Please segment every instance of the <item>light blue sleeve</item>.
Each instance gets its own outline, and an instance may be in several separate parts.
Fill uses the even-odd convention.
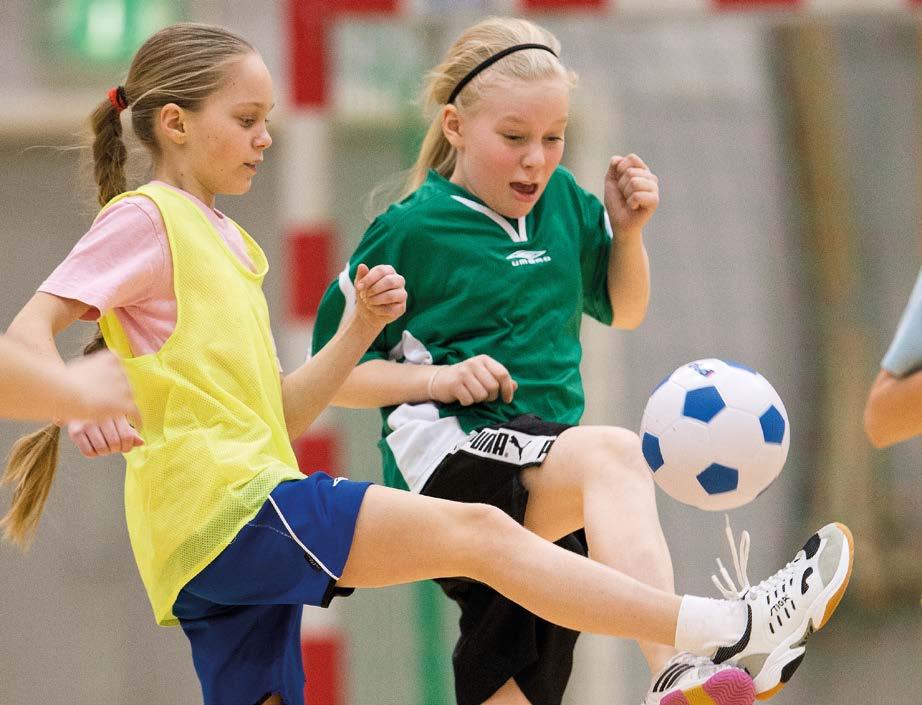
[[[883,369],[895,376],[902,377],[922,368],[922,270],[919,275],[913,289],[908,303],[903,313],[895,335],[881,364]]]

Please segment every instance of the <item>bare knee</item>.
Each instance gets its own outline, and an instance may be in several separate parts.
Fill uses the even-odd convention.
[[[508,538],[516,532],[526,530],[511,517],[495,506],[478,503],[452,503],[452,509],[448,518],[452,522],[454,538],[452,542],[459,565],[458,575],[480,580],[485,574],[485,566],[502,555],[503,547],[509,544]]]
[[[653,488],[652,474],[643,460],[641,442],[637,434],[630,430],[618,427],[582,427],[588,432],[585,438],[581,439],[583,445],[591,455],[593,467],[592,475],[600,479],[606,478],[618,482],[621,486],[626,480],[640,488],[646,488],[652,492]]]
[[[515,520],[499,508],[488,504],[478,503],[464,504],[465,524],[478,538],[500,534],[504,532],[519,530],[524,530]]]
[[[641,443],[639,437],[635,432],[619,427],[600,427],[597,433],[598,439],[597,443],[613,457],[627,460],[637,458],[641,453]]]
[[[286,705],[282,699],[280,694],[276,693],[267,696],[263,699],[259,701],[258,705]]]

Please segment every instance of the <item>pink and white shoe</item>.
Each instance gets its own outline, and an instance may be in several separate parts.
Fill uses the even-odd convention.
[[[755,688],[753,680],[746,671],[732,664],[715,664],[710,659],[685,652],[681,652],[668,661],[655,678],[642,705],[752,705],[755,699]]]

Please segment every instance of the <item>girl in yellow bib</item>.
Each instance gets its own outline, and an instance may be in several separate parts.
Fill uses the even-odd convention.
[[[106,343],[123,361],[142,417],[137,432],[122,418],[71,427],[70,434],[89,455],[121,450],[126,458],[125,506],[132,548],[158,623],[183,625],[206,702],[213,705],[302,704],[304,683],[299,644],[301,605],[326,606],[337,593],[439,577],[466,576],[485,583],[549,621],[574,629],[655,641],[713,657],[719,649],[740,659],[760,654],[773,645],[751,598],[716,600],[668,594],[546,542],[494,507],[457,503],[356,482],[333,480],[320,472],[306,478],[298,471],[290,444],[321,412],[384,326],[402,316],[407,302],[403,278],[386,264],[356,268],[354,311],[327,345],[297,370],[280,379],[261,282],[268,266],[263,252],[248,234],[214,208],[216,194],[245,194],[271,141],[266,124],[274,102],[271,78],[258,52],[245,40],[221,28],[183,23],[157,32],[136,52],[125,85],[112,90],[93,115],[96,178],[103,209],[90,230],[13,321],[8,334],[49,360],[59,360],[53,336],[80,318],[98,320]],[[12,510],[4,520],[7,538],[26,544],[32,536],[54,472],[36,440],[29,455],[15,453],[6,475],[17,481]],[[805,569],[816,573],[824,599],[804,607],[820,611],[840,599],[851,563],[850,543],[838,537],[815,537],[815,546],[773,577],[777,582]],[[126,194],[120,112],[130,106],[132,128],[153,159],[154,180]],[[751,703],[751,689],[735,702]]]

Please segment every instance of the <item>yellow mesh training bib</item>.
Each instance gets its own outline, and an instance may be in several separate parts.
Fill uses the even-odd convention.
[[[287,433],[283,415],[280,381],[262,283],[268,267],[264,253],[246,232],[239,228],[256,270],[252,272],[233,254],[202,211],[181,193],[149,183],[135,192],[122,194],[107,205],[132,194],[149,197],[160,209],[171,249],[177,312],[176,329],[158,352],[132,358],[124,331],[111,311],[99,320],[107,345],[123,359],[142,417],[141,435],[145,444],[128,453],[125,487],[126,520],[134,554],[157,620],[162,625],[178,624],[171,610],[179,591],[226,547],[244,525],[259,511],[270,491],[282,481],[302,478]]]

